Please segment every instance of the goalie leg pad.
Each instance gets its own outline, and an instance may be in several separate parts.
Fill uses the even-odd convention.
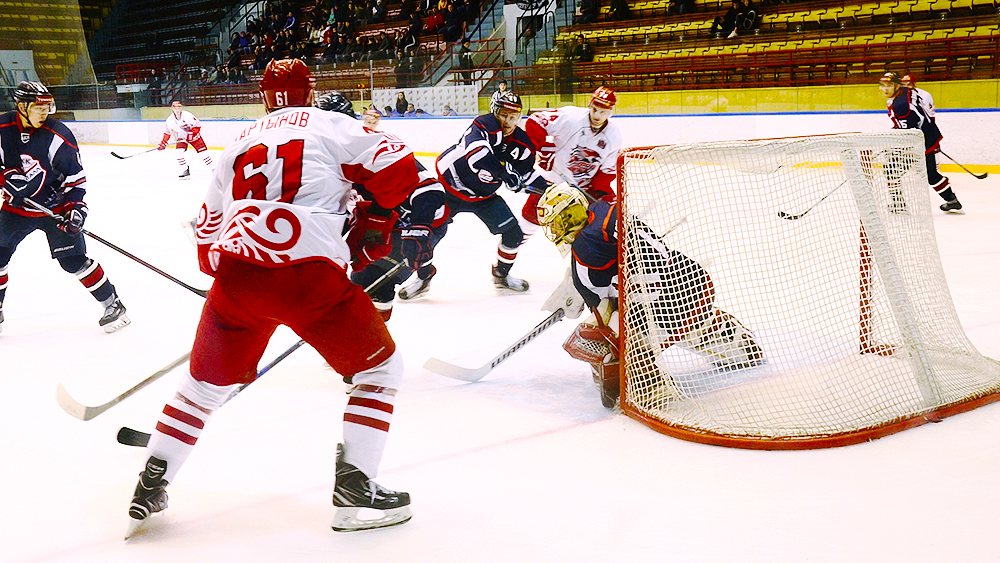
[[[601,400],[603,406],[610,409],[614,407],[620,395],[620,364],[617,359],[613,361],[605,363],[592,363],[591,368],[594,381],[598,388]]]

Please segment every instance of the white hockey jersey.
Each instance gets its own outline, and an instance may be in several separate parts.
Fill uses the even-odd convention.
[[[309,107],[294,107],[277,110],[249,125],[222,154],[199,215],[196,231],[201,267],[209,274],[215,273],[219,252],[266,267],[275,267],[316,260],[328,261],[344,268],[350,260],[350,252],[342,235],[350,214],[347,208],[353,182],[362,184],[378,204],[387,209],[394,208],[406,199],[418,184],[417,167],[412,152],[401,140],[388,134],[364,129],[361,122],[340,114]]]
[[[186,140],[189,134],[193,131],[200,128],[201,124],[197,117],[188,111],[182,110],[180,114],[180,118],[176,117],[172,111],[165,121],[165,134],[169,134],[174,140]]]
[[[585,107],[567,106],[561,108],[534,113],[527,118],[525,129],[537,149],[546,144],[555,144],[555,152],[552,169],[573,182],[582,189],[613,193],[610,183],[617,175],[617,160],[622,144],[621,132],[611,120],[597,134],[592,131],[589,120],[589,109]]]

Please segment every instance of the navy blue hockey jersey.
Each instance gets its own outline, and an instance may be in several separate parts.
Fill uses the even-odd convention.
[[[43,173],[42,191],[32,199],[59,214],[70,208],[70,202],[82,201],[86,191],[86,180],[76,139],[70,130],[62,123],[50,117],[37,129],[23,128],[15,111],[0,115],[0,160],[4,169],[16,168],[29,177]],[[24,216],[43,216],[41,212],[33,211],[26,203],[16,207],[5,201],[2,209]]]
[[[445,150],[437,159],[436,166],[439,177],[448,193],[467,201],[476,201],[492,196],[503,183],[505,178],[528,180],[534,170],[535,148],[526,133],[519,127],[509,136],[504,139],[499,121],[492,113],[476,117],[457,144]]]

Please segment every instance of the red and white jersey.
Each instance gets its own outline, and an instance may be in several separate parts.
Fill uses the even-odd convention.
[[[622,143],[621,132],[610,119],[599,132],[594,133],[590,127],[589,109],[585,107],[567,106],[561,108],[534,113],[526,120],[525,129],[537,149],[545,145],[555,145],[555,154],[552,168],[584,190],[592,190],[613,193],[610,183],[616,178],[618,158]]]
[[[177,118],[172,110],[165,122],[165,134],[169,134],[173,139],[185,140],[192,131],[201,127],[200,121],[190,112],[182,110],[179,118]]]
[[[343,236],[350,214],[347,207],[353,183],[361,183],[381,207],[392,209],[404,201],[418,184],[417,166],[410,148],[393,135],[365,129],[361,122],[340,114],[311,107],[290,107],[274,111],[245,128],[223,152],[199,214],[196,231],[201,268],[208,274],[215,273],[219,252],[266,267],[276,267],[321,259],[345,268],[350,259],[350,252]]]

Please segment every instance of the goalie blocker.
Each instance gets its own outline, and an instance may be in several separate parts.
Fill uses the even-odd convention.
[[[579,325],[562,347],[573,357],[589,363],[604,406],[613,407],[620,393],[620,338],[615,328],[619,326],[617,309],[618,283],[617,205],[600,200],[589,206],[579,191],[564,183],[550,187],[538,202],[538,217],[548,236],[566,255],[571,247],[573,256],[569,272],[573,284],[565,281],[546,304],[570,300],[575,293],[593,310],[593,316]],[[711,278],[701,266],[680,252],[669,250],[652,230],[643,225],[637,230],[645,278],[642,292],[636,291],[630,298],[652,304],[658,315],[636,314],[629,324],[650,337],[642,340],[640,354],[648,363],[659,364],[662,349],[679,344],[705,357],[718,369],[741,369],[756,366],[762,362],[763,354],[752,333],[730,314],[714,307],[715,292]]]

